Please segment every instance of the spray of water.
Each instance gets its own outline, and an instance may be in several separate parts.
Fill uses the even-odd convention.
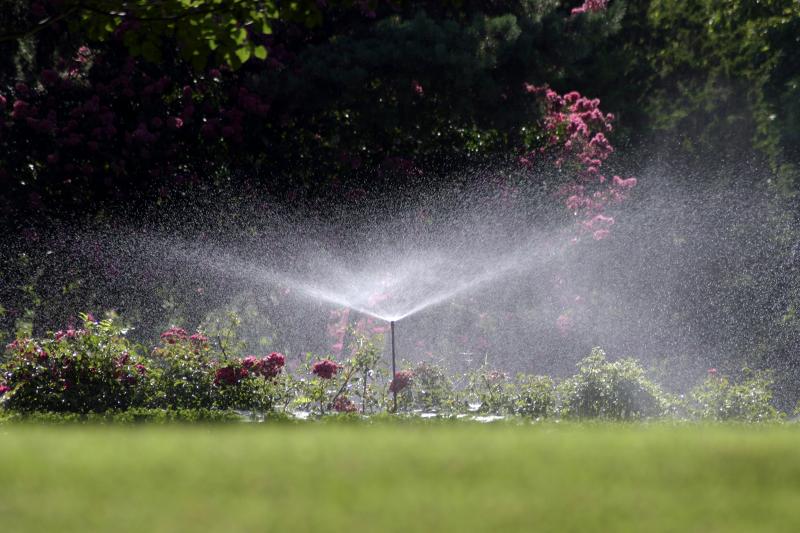
[[[476,242],[469,250],[462,247],[449,249],[444,246],[435,249],[371,250],[370,257],[355,269],[339,257],[319,251],[319,247],[313,246],[314,254],[306,252],[290,273],[278,270],[267,264],[246,260],[223,250],[211,250],[207,244],[200,249],[185,245],[170,245],[172,260],[201,266],[220,275],[242,279],[254,284],[278,286],[307,297],[352,309],[387,322],[395,322],[431,307],[484,286],[534,269],[559,254],[557,249],[540,238],[514,244],[515,248],[499,254],[483,254]]]
[[[798,376],[799,363],[787,328],[794,323],[792,292],[798,261],[797,229],[791,214],[772,198],[733,186],[712,189],[684,169],[678,182],[674,169],[655,165],[637,172],[641,182],[632,198],[616,212],[611,236],[598,242],[576,230],[576,223],[561,211],[545,211],[553,197],[523,187],[511,203],[474,179],[452,190],[405,195],[402,202],[387,205],[367,200],[354,205],[295,210],[255,199],[228,203],[223,213],[211,214],[188,202],[171,227],[161,222],[104,231],[68,230],[76,239],[45,244],[55,251],[45,257],[70,280],[86,272],[83,287],[96,289],[95,294],[65,301],[63,315],[114,307],[138,329],[131,333],[147,343],[170,323],[209,328],[228,310],[239,312],[249,350],[276,349],[288,354],[325,353],[348,343],[330,337],[331,324],[355,325],[373,317],[375,323],[404,321],[397,348],[405,359],[437,358],[456,372],[486,363],[503,370],[568,375],[593,346],[601,346],[614,356],[634,356],[660,372],[658,379],[676,388],[695,381],[710,367],[732,372],[747,364],[780,368],[779,376]],[[747,169],[730,173],[743,179],[759,171]],[[58,316],[46,327],[61,328],[66,318]]]

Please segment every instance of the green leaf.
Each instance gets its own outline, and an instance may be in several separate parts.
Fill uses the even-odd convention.
[[[237,49],[235,53],[239,60],[244,63],[250,59],[251,55],[251,50],[250,46],[245,46]]]
[[[257,59],[262,60],[266,59],[267,55],[267,49],[262,45],[261,45],[254,47],[253,54]]]

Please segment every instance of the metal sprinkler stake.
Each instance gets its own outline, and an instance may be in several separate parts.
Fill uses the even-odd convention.
[[[392,383],[396,378],[396,366],[395,343],[395,322],[390,320],[391,340],[392,364]],[[396,388],[393,391],[393,412],[397,412],[397,393]]]

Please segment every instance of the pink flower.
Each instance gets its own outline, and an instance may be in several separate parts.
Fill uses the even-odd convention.
[[[634,187],[637,183],[637,179],[634,177],[623,179],[615,175],[613,178],[613,185],[623,189],[628,189]]]
[[[17,351],[23,353],[27,352],[29,348],[30,343],[33,342],[29,339],[23,338],[21,339],[16,339],[7,345],[6,344],[6,349],[10,351]]]
[[[30,106],[26,101],[17,99],[12,106],[11,118],[17,120],[26,118],[28,114]]]
[[[184,329],[174,326],[162,332],[160,337],[162,341],[168,344],[175,344],[181,341],[186,341],[188,338],[188,334]]]
[[[565,314],[561,314],[556,321],[556,326],[561,334],[565,335],[569,332],[572,327],[573,323],[572,318]]]
[[[594,231],[593,234],[593,239],[596,240],[602,240],[606,238],[610,235],[610,231],[606,229],[599,229],[601,230]]]
[[[54,334],[54,338],[56,341],[60,341],[64,339],[74,339],[81,335],[82,335],[86,332],[83,330],[76,330],[72,328],[69,328],[65,331],[61,331],[63,330],[58,331]]]
[[[614,224],[615,221],[613,217],[605,216],[601,214],[598,214],[589,221],[586,225],[587,229],[591,230],[595,230],[606,229]]]
[[[340,365],[333,361],[328,359],[324,359],[314,363],[312,366],[312,373],[323,379],[331,379],[339,371]]]
[[[184,122],[182,118],[178,117],[167,117],[167,127],[172,130],[177,130],[183,127]]]
[[[424,96],[424,90],[421,84],[416,80],[412,80],[411,86],[417,96]]]
[[[571,15],[575,16],[576,15],[591,12],[596,13],[605,10],[607,6],[608,0],[585,0],[583,4],[579,7],[571,9]]]
[[[1,385],[0,386],[0,396],[2,396],[6,393],[12,390],[11,389],[8,385],[3,384]]]
[[[142,376],[146,375],[148,371],[146,367],[142,364],[138,362],[135,366],[135,368],[138,374]]]
[[[713,378],[717,376],[717,369],[715,368],[709,368],[708,371],[708,376]]]
[[[389,391],[393,393],[398,393],[405,389],[410,385],[412,381],[414,376],[413,371],[409,370],[403,370],[395,373],[394,379],[390,382]]]
[[[189,337],[191,343],[197,346],[204,347],[208,344],[209,338],[199,332],[197,332]]]

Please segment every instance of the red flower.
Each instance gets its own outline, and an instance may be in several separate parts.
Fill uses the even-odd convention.
[[[258,358],[253,355],[249,355],[242,360],[242,367],[248,370],[253,370],[258,366],[259,362]]]
[[[218,386],[221,384],[228,385],[236,385],[243,379],[245,378],[250,374],[246,368],[238,368],[231,366],[223,367],[216,370],[214,384]]]
[[[393,393],[399,393],[410,385],[412,381],[414,376],[413,371],[409,370],[403,370],[405,371],[400,371],[395,374],[394,378],[391,382],[389,387],[389,391]]]
[[[184,329],[176,327],[171,327],[163,332],[160,337],[162,341],[166,342],[168,344],[174,344],[178,342],[187,340],[188,336],[187,332]]]
[[[262,363],[264,363],[264,370],[262,371],[262,375],[267,378],[272,378],[277,376],[285,365],[285,357],[283,354],[276,352],[272,352],[266,357],[262,359]]]
[[[337,372],[340,367],[337,363],[328,359],[323,359],[313,364],[312,369],[312,373],[323,379],[330,379],[335,376]]]
[[[355,403],[345,396],[340,396],[333,402],[332,407],[336,412],[356,412],[357,410]]]

